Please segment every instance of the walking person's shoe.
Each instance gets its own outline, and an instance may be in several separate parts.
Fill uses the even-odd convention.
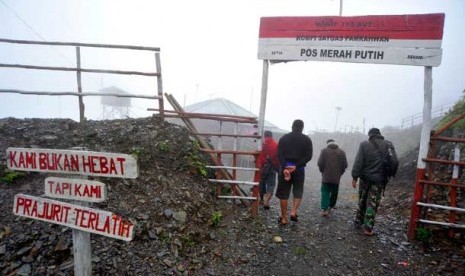
[[[265,210],[269,210],[270,208],[270,202],[272,195],[270,193],[266,193],[264,196],[264,201],[263,205],[265,206],[263,206]]]
[[[374,234],[373,229],[365,228],[364,227],[364,231],[363,234],[367,236],[373,236]]]
[[[324,217],[329,217],[329,211],[327,210],[323,210],[322,215]]]
[[[357,218],[356,217],[353,221],[353,224],[356,229],[360,230],[362,228],[363,222],[361,221],[364,221]]]
[[[293,215],[290,216],[290,220],[294,222],[298,222],[298,216],[296,213],[293,217]]]

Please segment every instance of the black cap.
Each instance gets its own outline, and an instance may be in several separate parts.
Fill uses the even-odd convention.
[[[268,130],[264,132],[264,137],[272,137],[272,132]]]
[[[335,141],[334,139],[328,139],[327,141],[327,145],[328,144],[332,142],[336,142]]]
[[[381,133],[379,129],[377,128],[371,128],[368,133],[369,138],[370,137],[376,135],[381,135]]]

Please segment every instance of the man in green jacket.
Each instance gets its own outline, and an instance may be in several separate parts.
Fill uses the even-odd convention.
[[[363,226],[364,234],[372,237],[375,218],[381,199],[382,194],[389,177],[384,166],[383,156],[387,154],[393,155],[397,159],[394,147],[391,142],[385,140],[378,128],[371,128],[368,133],[369,139],[360,144],[353,166],[352,173],[353,180],[352,185],[355,189],[357,186],[357,182],[360,178],[358,195],[359,193],[358,208],[355,221],[356,226]]]

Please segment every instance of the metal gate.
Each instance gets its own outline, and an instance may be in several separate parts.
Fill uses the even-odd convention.
[[[175,110],[165,110],[165,117],[170,118],[181,118],[191,134],[197,138],[201,145],[201,150],[209,154],[214,164],[206,167],[216,170],[215,178],[210,178],[209,182],[217,184],[217,198],[232,200],[233,206],[236,206],[237,199],[243,204],[247,206],[251,205],[251,215],[255,217],[258,213],[259,199],[259,191],[258,186],[260,177],[257,166],[257,157],[260,153],[257,149],[257,140],[260,145],[260,140],[261,136],[258,133],[257,117],[251,117],[221,114],[212,114],[185,112],[179,103],[169,94],[165,94],[168,101]],[[219,129],[217,132],[205,133],[199,132],[190,119],[199,119],[212,121],[218,123]],[[254,180],[240,180],[238,172],[252,172],[251,178]],[[230,185],[230,189],[231,193],[227,195],[222,194],[223,189],[223,185]],[[206,140],[213,137],[216,137],[216,148],[212,147]],[[239,126],[247,126],[250,131],[247,133],[240,133]],[[256,141],[245,147],[243,141],[251,140]],[[249,162],[244,162],[243,156],[250,157]],[[158,111],[160,110],[148,108],[149,111]],[[251,187],[252,195],[249,195],[249,188]],[[227,142],[230,148],[225,148],[225,146]],[[228,123],[229,128],[223,126]],[[250,179],[248,175],[243,179]],[[229,141],[225,141],[228,137]],[[246,189],[242,189],[245,185]]]
[[[411,240],[415,238],[416,229],[423,225],[434,225],[449,228],[449,237],[453,237],[455,233],[455,229],[465,229],[465,202],[457,202],[458,193],[465,193],[465,184],[461,179],[462,175],[462,171],[465,166],[465,162],[461,161],[465,157],[461,157],[461,151],[464,147],[465,142],[465,138],[446,136],[445,134],[452,126],[465,117],[465,113],[461,114],[439,129],[431,132],[430,143],[427,158],[422,161],[426,161],[426,170],[417,169],[414,196],[408,233],[408,238]],[[442,150],[449,145],[450,151],[446,156],[443,150],[438,153],[439,143],[442,143]],[[438,204],[438,201],[442,202],[446,201],[449,205]],[[450,175],[444,176],[445,171]],[[451,142],[453,146],[452,151]]]

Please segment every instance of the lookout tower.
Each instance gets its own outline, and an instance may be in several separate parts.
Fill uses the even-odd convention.
[[[101,116],[103,120],[109,119],[114,119],[125,118],[129,117],[129,112],[131,105],[131,99],[128,92],[114,86],[110,86],[99,90],[100,92],[108,94],[108,96],[101,96],[102,114]],[[124,97],[118,96],[120,97],[110,96],[115,94],[119,94],[119,95],[123,94],[128,95],[128,97]]]

